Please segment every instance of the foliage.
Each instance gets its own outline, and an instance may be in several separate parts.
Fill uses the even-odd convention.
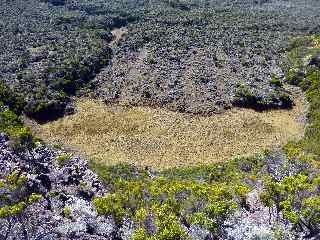
[[[272,77],[270,84],[278,88],[271,91],[272,94],[268,97],[264,97],[261,95],[257,94],[257,92],[241,84],[237,87],[234,102],[234,104],[238,106],[252,108],[259,111],[268,109],[273,108],[289,108],[293,106],[293,102],[289,94],[280,87],[282,86],[280,81]]]
[[[308,124],[304,138],[298,141],[287,143],[283,148],[287,155],[289,160],[296,164],[305,165],[305,169],[298,174],[287,176],[279,180],[269,177],[264,180],[265,191],[261,194],[261,198],[266,206],[271,208],[275,206],[278,214],[281,212],[283,216],[295,226],[298,230],[307,232],[307,237],[317,236],[320,232],[320,221],[319,203],[320,187],[319,182],[320,130],[320,70],[316,60],[320,54],[319,47],[313,43],[317,37],[312,37],[297,38],[291,44],[288,59],[289,63],[287,67],[287,82],[298,85],[306,92],[307,99],[309,103]]]
[[[144,229],[142,228],[140,228],[136,230],[131,238],[131,240],[147,240],[148,238],[146,234]]]
[[[5,105],[9,107],[10,109],[11,110],[16,113],[21,113],[21,112],[23,109],[25,104],[23,98],[16,95],[16,93],[10,89],[5,85],[1,83],[0,84],[0,106]]]
[[[139,180],[135,181],[128,181],[118,178],[114,183],[115,191],[101,198],[94,199],[93,203],[99,215],[112,215],[119,225],[125,216],[136,220],[141,223],[146,216],[155,216],[156,220],[157,232],[156,239],[181,239],[185,235],[179,225],[177,219],[182,217],[185,218],[199,212],[203,212],[208,220],[212,222],[211,226],[213,231],[218,231],[218,227],[224,220],[234,209],[236,205],[232,198],[232,189],[224,184],[214,185],[209,185],[186,181],[169,181],[162,177],[154,179],[147,178],[143,181]],[[199,202],[203,202],[202,206],[197,206]],[[188,209],[192,207],[192,212]]]
[[[70,218],[71,214],[71,212],[70,208],[66,207],[64,208],[63,209],[63,213],[64,217]]]
[[[165,106],[170,109],[195,113],[212,113],[228,107],[235,91],[237,79],[245,79],[245,85],[262,98],[261,103],[268,102],[265,107],[272,107],[282,103],[279,98],[282,91],[269,91],[279,87],[270,84],[270,78],[274,63],[278,63],[289,36],[312,32],[319,21],[319,3],[313,3],[312,8],[298,0],[291,3],[292,7],[288,8],[284,4],[278,5],[275,1],[265,5],[259,1],[246,1],[180,0],[161,0],[145,1],[129,0],[121,1],[117,0],[106,3],[102,0],[88,1],[43,0],[41,5],[38,0],[22,1],[1,1],[0,6],[1,24],[6,27],[3,32],[2,51],[0,55],[1,73],[0,82],[18,92],[27,106],[24,112],[41,122],[52,120],[62,116],[73,96],[83,89],[99,89],[98,93],[110,102],[121,96],[127,96],[132,104]],[[111,30],[122,27],[128,28],[127,34],[120,40],[112,53],[108,45],[112,39]],[[124,65],[131,65],[146,76],[142,78],[128,75]],[[103,76],[106,81],[101,81],[93,78],[105,66],[109,66]],[[145,50],[148,56],[136,62],[136,58]],[[219,81],[213,78],[221,70],[227,74],[219,74]],[[26,14],[21,16],[20,8],[25,9]],[[113,67],[108,65],[114,55]],[[225,86],[220,91],[220,79]],[[291,15],[297,16],[296,21],[292,20]],[[269,104],[276,99],[276,104]],[[259,26],[263,20],[263,28]]]
[[[22,214],[27,207],[41,200],[42,196],[36,193],[30,193],[26,185],[28,179],[20,172],[15,171],[7,176],[0,176],[0,218],[7,218],[16,216]]]
[[[73,154],[71,153],[64,153],[60,155],[57,157],[58,164],[61,166],[65,166],[63,165],[71,158]]]
[[[293,0],[290,7],[271,3],[265,4],[255,1],[120,1],[116,0],[106,4],[102,1],[80,1],[44,0],[54,5],[68,5],[57,9],[31,0],[29,1],[1,1],[0,8],[3,45],[0,57],[1,68],[0,105],[0,130],[10,135],[19,145],[34,142],[29,129],[24,127],[20,115],[22,111],[39,121],[48,121],[63,115],[72,95],[84,87],[93,88],[92,80],[101,69],[109,64],[112,54],[108,45],[111,40],[110,29],[128,25],[128,34],[125,41],[119,42],[114,63],[123,62],[125,67],[118,65],[118,69],[107,70],[104,81],[106,91],[101,93],[106,100],[113,100],[119,96],[128,96],[133,104],[142,99],[139,103],[166,106],[173,110],[197,113],[208,113],[219,110],[219,106],[228,106],[230,96],[220,99],[226,92],[217,92],[221,87],[235,94],[235,103],[245,107],[253,107],[259,110],[275,107],[292,107],[292,101],[288,94],[281,89],[281,83],[275,76],[270,80],[270,74],[274,62],[278,62],[288,36],[316,31],[311,23],[319,22],[319,5],[313,2],[313,7]],[[139,227],[134,234],[133,239],[185,239],[187,234],[181,225],[197,224],[215,233],[221,232],[222,223],[240,206],[245,204],[246,195],[257,180],[263,179],[264,192],[260,196],[266,206],[274,208],[297,228],[307,228],[311,237],[319,233],[320,212],[319,185],[319,171],[313,166],[319,166],[320,146],[320,89],[318,57],[319,36],[296,39],[289,45],[287,81],[301,87],[305,92],[310,105],[308,116],[308,125],[305,136],[301,141],[289,143],[284,147],[290,162],[285,162],[286,176],[277,177],[265,170],[269,167],[268,162],[258,157],[236,159],[230,162],[192,168],[176,169],[155,173],[125,165],[119,165],[108,168],[94,167],[104,181],[108,191],[108,195],[92,199],[99,215],[112,215],[119,226],[125,217],[132,218]],[[7,176],[0,176],[0,217],[10,218],[21,215],[28,206],[40,200],[41,196],[28,190],[26,177],[19,172],[14,172]],[[143,62],[147,66],[138,66],[138,70],[149,69],[135,82],[133,77],[115,78],[126,74],[126,68],[136,56],[140,57],[141,49],[146,49],[148,57]],[[155,219],[156,232],[151,236],[148,231],[146,222]],[[213,79],[212,69],[228,78],[221,82]],[[69,155],[61,155],[57,159],[61,166],[69,159]],[[291,163],[303,165],[297,172],[290,170]],[[246,79],[247,83],[236,86],[236,78]],[[154,79],[148,76],[156,72],[162,77]],[[64,208],[63,215],[70,216],[70,209]],[[149,89],[154,84],[160,86],[153,91]],[[132,92],[123,93],[123,85]],[[161,89],[170,89],[167,94]],[[262,11],[267,4],[268,11]],[[24,9],[25,14],[21,14],[20,9]],[[84,13],[81,17],[77,12]]]
[[[225,164],[216,164],[208,166],[189,168],[181,168],[159,172],[153,177],[145,170],[140,170],[129,165],[124,164],[108,167],[99,166],[95,165],[95,171],[99,173],[107,187],[112,191],[101,198],[94,198],[93,203],[99,215],[109,215],[113,216],[119,226],[125,218],[130,218],[141,227],[134,235],[137,239],[147,237],[153,239],[185,239],[186,235],[180,224],[181,221],[199,225],[209,230],[214,233],[219,233],[223,222],[240,206],[246,203],[246,195],[251,187],[242,181],[259,170],[262,159],[262,156],[250,157],[237,158]],[[147,228],[146,221],[150,221],[150,217],[155,219],[155,226],[157,230],[155,235],[146,236]]]
[[[25,127],[20,116],[16,115],[13,111],[9,110],[4,110],[6,111],[0,112],[0,132],[4,132],[8,134],[11,138],[13,141],[15,146],[18,147],[20,146],[33,147],[36,141],[36,140],[33,136],[29,128]]]
[[[278,78],[273,75],[271,80],[270,83],[270,84],[278,87],[282,87],[283,85],[283,84]]]
[[[282,212],[283,216],[293,224],[298,226],[303,229],[304,228],[308,229],[311,236],[318,234],[320,230],[319,219],[320,215],[318,202],[319,204],[319,176],[314,177],[313,179],[309,179],[308,176],[299,174],[294,176],[285,177],[279,182],[269,178],[264,181],[265,191],[261,194],[261,198],[264,204],[270,208],[275,205],[278,213]]]
[[[304,73],[303,77],[295,77],[292,70],[288,69],[287,81],[300,79],[298,84],[306,93],[310,106],[308,116],[309,124],[304,138],[299,141],[288,142],[283,148],[286,156],[276,155],[272,158],[272,153],[267,151],[263,154],[249,157],[237,157],[227,162],[195,167],[169,169],[161,172],[150,172],[146,169],[142,170],[129,165],[122,164],[106,168],[98,165],[92,166],[102,178],[111,193],[101,198],[96,198],[92,201],[100,215],[112,215],[120,226],[124,218],[130,218],[139,226],[133,235],[134,239],[186,239],[186,234],[181,225],[197,225],[219,235],[223,223],[238,207],[246,207],[246,197],[257,182],[262,182],[264,191],[259,195],[265,206],[270,208],[270,214],[275,210],[277,219],[283,218],[294,226],[294,230],[305,232],[308,237],[317,236],[320,230],[320,220],[319,197],[320,193],[319,156],[319,101],[319,69],[309,64],[306,71],[295,72],[299,74]],[[246,101],[258,104],[256,97],[251,91],[244,86],[239,86],[239,97],[245,97]],[[154,219],[156,229],[155,233],[148,233],[149,219]],[[279,80],[274,78],[270,83],[278,88],[282,85]],[[294,56],[304,57],[298,51],[288,57]],[[305,61],[296,60],[294,64],[305,64]],[[282,232],[275,232],[275,236],[281,238]],[[272,233],[260,233],[264,236],[271,237]],[[309,62],[314,62],[311,57]],[[288,98],[284,94],[283,99]],[[317,53],[313,50],[313,55]]]
[[[56,12],[54,6],[42,8],[47,4],[42,4],[38,9],[34,8],[34,4],[39,6],[38,2],[33,0],[27,4],[13,1],[0,4],[2,9],[6,8],[12,10],[12,18],[10,23],[8,22],[5,34],[7,49],[0,54],[1,69],[0,86],[0,102],[10,106],[15,111],[23,111],[29,116],[40,122],[44,122],[56,119],[63,116],[66,108],[70,101],[70,96],[74,95],[81,88],[85,87],[100,70],[109,63],[112,54],[108,44],[112,40],[108,23],[100,27],[99,20],[94,17],[92,21],[77,11],[65,9]],[[25,33],[22,41],[15,37],[15,21],[21,21],[20,27]],[[21,3],[28,15],[22,15],[17,12],[17,7],[22,7]],[[1,12],[1,24],[6,18],[7,12]],[[67,2],[63,0],[52,0],[50,3]],[[45,17],[41,20],[37,19],[41,16]],[[40,30],[45,34],[39,34]]]
[[[320,150],[319,146],[320,136],[320,93],[320,69],[315,60],[320,56],[320,48],[312,47],[313,39],[317,37],[307,37],[300,39],[296,39],[294,44],[295,48],[292,49],[288,57],[289,64],[287,67],[287,82],[298,85],[306,92],[306,96],[309,103],[308,120],[308,125],[306,130],[304,139],[296,143],[296,151],[298,151],[300,155],[306,155],[310,154],[320,156]],[[292,145],[289,150],[293,151],[294,149]],[[296,54],[292,54],[293,51]],[[308,60],[301,60],[306,59]]]

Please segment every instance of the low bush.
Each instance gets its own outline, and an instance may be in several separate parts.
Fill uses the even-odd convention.
[[[270,81],[272,85],[276,85],[277,89],[272,89],[272,95],[268,96],[269,97],[257,95],[256,91],[247,87],[243,85],[239,85],[236,91],[234,100],[233,104],[237,106],[255,109],[255,110],[260,111],[270,109],[285,108],[285,109],[293,107],[293,101],[289,94],[281,88],[281,82],[274,79]]]
[[[277,77],[273,76],[272,77],[271,81],[270,79],[270,84],[275,86],[278,87],[282,87],[283,85],[283,84]]]
[[[68,160],[70,160],[72,156],[72,153],[64,153],[62,154],[57,157],[57,161],[60,166],[64,166]]]
[[[22,97],[18,96],[10,89],[6,86],[4,84],[0,83],[0,106],[3,105],[5,105],[9,107],[10,109],[11,110],[16,113],[21,113],[24,108],[25,104],[24,100]]]
[[[196,224],[215,233],[219,234],[223,223],[237,208],[245,204],[246,200],[246,196],[251,187],[244,181],[261,169],[263,156],[257,156],[255,157],[249,157],[237,158],[232,161],[222,164],[216,164],[209,166],[170,170],[150,174],[149,170],[140,170],[132,166],[123,164],[115,166],[107,167],[95,165],[95,171],[99,173],[110,193],[100,198],[94,198],[93,203],[99,215],[104,215],[113,216],[118,226],[121,226],[123,219],[128,218],[132,219],[139,227],[134,235],[134,239],[186,239],[186,234],[181,225],[181,221],[189,225]],[[153,234],[148,236],[150,225],[145,223],[151,219],[154,219],[154,227],[157,231]],[[218,177],[221,170],[227,175]],[[248,167],[244,168],[247,161]]]
[[[320,177],[319,173],[320,139],[320,71],[319,67],[309,63],[307,65],[303,59],[308,55],[311,59],[316,56],[320,56],[320,51],[315,51],[316,45],[311,41],[314,37],[305,37],[307,38],[298,39],[291,45],[291,51],[288,55],[290,64],[287,70],[287,82],[300,86],[306,93],[307,99],[309,103],[309,111],[307,116],[308,124],[306,129],[304,138],[295,142],[291,141],[283,147],[290,161],[300,167],[300,172],[290,175],[289,174],[281,179],[277,179],[270,177],[265,178],[264,183],[265,191],[261,194],[261,198],[265,205],[271,208],[275,205],[277,214],[281,212],[284,218],[291,222],[297,231],[304,232],[306,238],[318,237],[320,233]]]
[[[21,118],[21,117],[14,113],[14,112],[10,110],[6,110],[2,112],[0,112],[0,132],[3,132],[8,134],[13,141],[15,146],[17,147],[22,146],[30,147],[34,146],[36,140],[33,136],[29,128],[25,127]]]
[[[17,216],[23,214],[23,211],[29,206],[41,200],[42,196],[36,193],[30,193],[26,186],[27,182],[27,178],[18,171],[15,171],[7,176],[0,175],[0,218],[8,218]]]

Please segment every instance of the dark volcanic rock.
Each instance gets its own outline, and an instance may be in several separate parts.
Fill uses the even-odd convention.
[[[48,0],[48,2],[55,6],[61,6],[65,4],[65,0]]]
[[[309,65],[313,66],[312,65],[318,68],[320,68],[320,56],[315,56],[311,58],[309,64]]]

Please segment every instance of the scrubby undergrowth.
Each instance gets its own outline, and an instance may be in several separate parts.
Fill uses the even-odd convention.
[[[125,102],[134,105],[160,106],[175,111],[202,114],[210,114],[223,111],[233,105],[249,107],[261,110],[273,108],[292,108],[292,100],[281,84],[283,75],[279,64],[288,39],[293,35],[315,33],[319,27],[319,1],[311,0],[306,4],[304,0],[249,1],[243,0],[235,2],[231,0],[199,1],[130,0],[122,1],[89,0],[76,1],[54,0],[0,1],[0,14],[1,50],[0,57],[0,84],[10,88],[24,101],[23,109],[26,114],[40,122],[46,122],[73,112],[71,96],[94,92],[95,96],[108,102]],[[121,26],[127,29],[118,41],[110,45],[114,34]]]
[[[192,53],[198,59],[213,57],[215,65],[221,75],[234,71],[229,66],[241,66],[242,71],[254,72],[244,85],[234,82],[231,89],[239,88],[236,96],[248,106],[291,106],[287,95],[280,91],[281,82],[270,73],[284,42],[282,29],[290,29],[285,35],[318,32],[317,24],[319,1],[288,1],[217,1],[217,6],[211,2],[154,1],[152,7],[140,1],[129,1],[124,8],[119,10],[119,1],[113,1],[111,6],[101,2],[51,0],[39,1],[1,1],[1,15],[0,27],[5,46],[1,55],[0,124],[0,140],[0,239],[131,239],[138,240],[221,239],[320,239],[320,112],[320,37],[316,36],[295,39],[288,49],[288,58],[283,67],[287,82],[301,87],[305,92],[309,102],[308,125],[303,139],[286,144],[282,150],[246,157],[239,157],[227,162],[204,166],[170,169],[163,171],[155,171],[122,164],[108,167],[93,163],[91,167],[100,177],[100,181],[88,167],[86,162],[65,152],[47,148],[39,142],[23,124],[21,117],[22,111],[40,120],[46,120],[44,113],[55,112],[54,116],[62,116],[70,96],[89,82],[108,62],[110,55],[110,28],[120,27],[133,21],[127,41],[120,44],[116,60],[121,62],[123,55],[138,53],[138,60],[144,60],[150,68],[166,59],[178,66],[179,60],[175,56],[185,56],[184,52],[172,55],[172,50],[182,51],[189,46],[181,46],[181,36],[189,37],[199,43],[206,43],[207,38],[201,32],[189,31],[188,25],[203,27],[214,13],[228,21],[213,32],[223,34],[222,39],[232,40],[234,35],[224,34],[234,30],[238,33],[250,32],[249,37],[238,43],[224,41],[224,48],[215,49],[215,56],[207,56],[201,45],[194,47]],[[183,93],[180,102],[170,98],[180,91],[181,82],[170,81],[158,84],[173,90],[153,95],[149,88],[144,88],[150,79],[140,78],[137,85],[120,80],[118,86],[106,84],[104,90],[117,89],[113,92],[97,92],[108,100],[119,97],[123,86],[128,87],[129,97],[142,95],[142,103],[150,103],[154,96],[160,96],[159,101],[173,110],[193,112],[193,106],[183,100],[188,91],[216,90],[226,85],[212,86],[212,80],[203,74],[200,79],[193,77],[202,70],[197,65],[188,77],[201,81]],[[208,19],[197,19],[198,10],[212,5],[218,8],[208,14]],[[269,47],[263,58],[254,58],[261,47],[258,40],[269,34],[268,40],[261,48]],[[253,91],[262,81],[269,95],[252,96]],[[304,21],[305,17],[291,19],[290,8],[301,10],[311,21]],[[265,25],[261,25],[261,20],[268,20],[274,13],[281,13],[281,25],[274,24],[274,18]],[[269,67],[260,83],[254,76],[261,73],[255,71],[266,63]],[[230,22],[247,21],[247,17],[253,21],[243,23],[246,30],[238,32]],[[238,58],[229,58],[242,49],[245,53],[241,63],[228,64]],[[153,39],[155,48],[145,52],[144,46]],[[161,41],[177,48],[162,50]],[[141,27],[138,17],[150,24],[146,29]],[[138,11],[127,15],[132,6],[139,6]],[[179,31],[167,26],[182,25]],[[229,105],[218,99],[219,107]],[[123,77],[117,68],[111,71]],[[209,93],[202,96],[211,101]],[[102,17],[111,12],[111,18]],[[199,97],[204,110],[208,110]],[[273,40],[280,44],[273,47]],[[188,101],[200,96],[195,94]],[[250,14],[240,17],[249,10]],[[260,15],[253,12],[269,13]],[[95,83],[101,84],[99,77]],[[129,73],[137,76],[135,71]]]
[[[232,236],[233,239],[318,239],[320,235],[320,209],[319,130],[320,74],[318,37],[296,39],[291,45],[287,65],[287,82],[299,85],[306,93],[310,106],[308,116],[308,125],[304,138],[297,142],[290,142],[284,146],[285,155],[280,153],[267,153],[261,157],[240,158],[226,163],[203,167],[181,169],[174,169],[159,173],[141,172],[127,166],[121,166],[106,168],[99,166],[94,167],[111,192],[104,197],[92,200],[100,215],[111,214],[121,222],[124,216],[131,218],[136,224],[137,228],[133,235],[133,239],[185,239],[191,235],[189,226],[196,225],[211,232],[206,237],[228,239],[228,233],[234,232],[235,226],[229,226],[225,225],[232,212],[250,210],[246,197],[249,192],[253,190],[258,192],[262,204],[269,209],[269,216],[270,228],[248,234],[244,229],[238,231],[239,236]],[[241,227],[254,227],[243,224],[244,219],[236,221]],[[248,224],[256,221],[246,219]]]
[[[319,105],[319,91],[318,38],[297,39],[291,49],[286,67],[288,73],[287,82],[298,84],[305,92],[310,103],[307,130],[304,138],[296,142],[290,142],[284,146],[283,151],[267,152],[255,156],[239,157],[227,162],[204,166],[170,169],[163,171],[153,171],[147,168],[143,170],[129,165],[117,165],[108,167],[92,163],[91,168],[99,175],[103,184],[99,183],[88,169],[85,163],[67,153],[61,153],[43,148],[40,142],[33,140],[34,144],[23,144],[30,141],[15,141],[15,134],[10,133],[23,128],[18,109],[5,99],[0,99],[10,107],[1,109],[1,131],[7,132],[15,145],[11,145],[5,136],[1,136],[2,163],[0,212],[4,236],[28,236],[31,240],[46,235],[54,239],[60,236],[69,239],[75,236],[79,239],[87,239],[91,237],[105,239],[164,239],[291,239],[318,239],[320,231],[319,189]]]
[[[319,239],[320,216],[319,203],[320,187],[318,119],[319,78],[317,61],[319,54],[317,42],[317,38],[296,39],[292,45],[286,67],[288,82],[298,84],[305,91],[310,104],[307,120],[308,124],[304,138],[295,142],[290,142],[283,147],[283,151],[279,150],[248,157],[239,157],[227,162],[204,166],[170,169],[163,171],[155,171],[122,164],[108,167],[93,162],[91,167],[100,177],[103,183],[106,194],[102,196],[93,194],[89,199],[101,219],[113,218],[113,239],[134,239],[138,240],[149,239],[249,239]],[[57,158],[60,165],[68,162],[70,156],[62,155]],[[68,208],[63,208],[62,213],[66,218],[71,214]]]
[[[289,38],[314,32],[319,28],[318,14],[320,5],[317,1],[284,0],[266,1],[231,0],[175,1],[154,0],[150,1],[138,1],[126,0],[123,11],[137,18],[127,26],[127,32],[114,50],[113,64],[109,65],[100,72],[93,81],[97,87],[95,91],[96,95],[109,103],[116,102],[123,102],[138,106],[160,106],[174,111],[198,114],[210,114],[223,111],[234,105],[262,110],[276,108],[291,108],[292,100],[281,84],[284,74],[279,66]],[[131,6],[130,3],[135,4],[135,8],[127,10],[125,6]],[[115,8],[119,1],[114,1]],[[275,79],[280,83],[275,84]]]
[[[17,0],[13,1],[0,1],[0,30],[1,34],[0,75],[0,84],[14,92],[20,99],[20,106],[26,114],[40,122],[46,122],[63,116],[73,111],[70,97],[86,86],[90,87],[89,81],[105,66],[109,64],[112,54],[108,44],[112,39],[111,29],[116,21],[113,16],[109,15],[104,18],[96,16],[90,17],[83,12],[65,8],[53,2],[32,0],[23,1]]]

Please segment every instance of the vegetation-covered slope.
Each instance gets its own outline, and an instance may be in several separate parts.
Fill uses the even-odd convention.
[[[283,73],[279,67],[280,61],[290,37],[317,31],[319,20],[319,4],[315,1],[304,2],[300,1],[159,1],[136,1],[141,4],[134,11],[130,10],[130,14],[136,16],[137,20],[129,24],[127,33],[114,51],[113,64],[108,66],[96,78],[98,96],[105,98],[107,102],[120,101],[135,105],[163,106],[171,110],[184,112],[205,114],[222,111],[232,105],[237,105],[262,109],[283,107],[288,108],[292,103],[288,95],[281,87],[281,80]]]
[[[222,239],[320,239],[320,172],[319,168],[320,140],[320,68],[319,35],[298,38],[287,47],[288,60],[282,63],[283,79],[272,70],[284,52],[287,39],[292,35],[319,33],[319,2],[298,0],[282,1],[157,1],[72,1],[67,0],[23,1],[16,0],[0,2],[1,53],[0,125],[0,142],[0,239],[133,239],[137,240]],[[174,110],[196,113],[207,113],[221,109],[231,103],[262,109],[272,107],[289,107],[291,102],[281,86],[281,80],[300,86],[305,92],[309,102],[308,123],[303,140],[286,144],[282,150],[265,152],[255,156],[239,157],[226,162],[204,166],[170,169],[160,172],[123,165],[109,167],[92,164],[91,168],[100,176],[100,181],[81,159],[64,152],[47,148],[23,125],[22,112],[41,121],[46,121],[63,115],[72,95],[77,94],[87,83],[91,83],[97,96],[112,100],[122,100],[134,104],[162,105]],[[115,50],[111,66],[110,29],[128,26],[128,35]],[[195,66],[189,78],[181,77],[179,71],[185,71],[183,62],[188,53],[199,56],[201,64]],[[163,66],[163,71],[154,78],[140,78],[138,72],[154,73]],[[120,64],[135,66],[130,71],[118,72]],[[219,81],[212,80],[211,69],[218,71]],[[155,57],[145,59],[151,51]],[[158,82],[160,88],[150,88]],[[189,53],[183,51],[191,45]],[[243,63],[238,59],[245,57]],[[209,61],[202,60],[204,55]]]
[[[288,56],[287,75],[287,81],[298,85],[305,90],[310,104],[306,134],[304,138],[297,142],[291,142],[284,146],[285,155],[277,153],[267,153],[262,156],[255,156],[248,158],[240,158],[226,163],[204,167],[180,169],[175,169],[153,175],[147,172],[136,175],[133,169],[120,167],[120,172],[114,166],[105,171],[98,166],[98,172],[113,191],[104,197],[92,200],[99,214],[112,214],[116,219],[125,216],[131,216],[139,227],[135,232],[132,239],[186,239],[190,231],[190,226],[198,225],[212,233],[210,238],[233,239],[318,239],[320,235],[320,209],[319,130],[320,67],[319,54],[319,37],[299,38],[292,42]],[[237,226],[227,226],[226,221],[236,209],[245,209],[254,211],[247,198],[250,192],[258,192],[260,200],[269,211],[270,230],[266,232],[262,223],[260,231],[246,235],[245,230],[238,230],[238,236],[230,236],[231,229]],[[248,227],[248,222],[237,219],[238,229]],[[150,228],[150,221],[155,218],[155,229]],[[264,215],[258,215],[261,219]]]
[[[133,0],[115,1],[28,0],[24,1],[1,1],[0,28],[1,34],[0,73],[0,83],[14,90],[24,101],[24,112],[41,122],[54,119],[72,111],[70,96],[78,93],[83,87],[94,88],[95,95],[108,101],[122,101],[137,105],[164,106],[171,110],[206,114],[223,110],[233,104],[261,109],[282,107],[289,108],[292,104],[291,99],[281,86],[282,71],[279,67],[280,59],[289,37],[317,32],[319,27],[319,2],[298,0],[282,1],[196,1],[166,0],[138,1]],[[113,46],[113,55],[108,43],[112,40],[111,29],[126,27],[127,32],[117,46]]]
[[[139,169],[133,166],[123,165],[108,167],[101,165],[90,166],[100,177],[104,187],[93,176],[84,163],[68,154],[62,154],[39,146],[39,142],[29,145],[24,145],[29,141],[16,142],[14,151],[5,136],[1,134],[0,151],[1,170],[0,201],[0,211],[2,232],[6,238],[27,236],[31,239],[38,239],[42,236],[49,236],[53,239],[70,239],[74,237],[81,239],[87,239],[91,237],[103,239],[260,239],[318,239],[320,234],[319,215],[319,141],[318,137],[319,125],[318,113],[319,67],[318,62],[319,56],[318,37],[297,39],[292,45],[287,66],[287,81],[300,85],[306,92],[310,105],[307,130],[304,138],[297,142],[291,142],[284,146],[283,151],[269,152],[254,156],[236,158],[227,162],[205,166],[171,169],[160,172]],[[12,129],[23,127],[13,108],[1,112],[2,130],[10,134]]]
[[[99,69],[107,64],[111,56],[111,51],[108,44],[112,37],[109,29],[112,27],[112,17],[107,17],[99,22],[95,19],[91,20],[80,11],[70,11],[64,8],[55,7],[42,2],[41,1],[0,1],[0,12],[1,49],[0,60],[0,84],[10,88],[23,100],[23,110],[30,116],[40,121],[50,120],[63,116],[66,106],[70,103],[69,96],[75,93],[79,88],[84,86],[95,74]]]

